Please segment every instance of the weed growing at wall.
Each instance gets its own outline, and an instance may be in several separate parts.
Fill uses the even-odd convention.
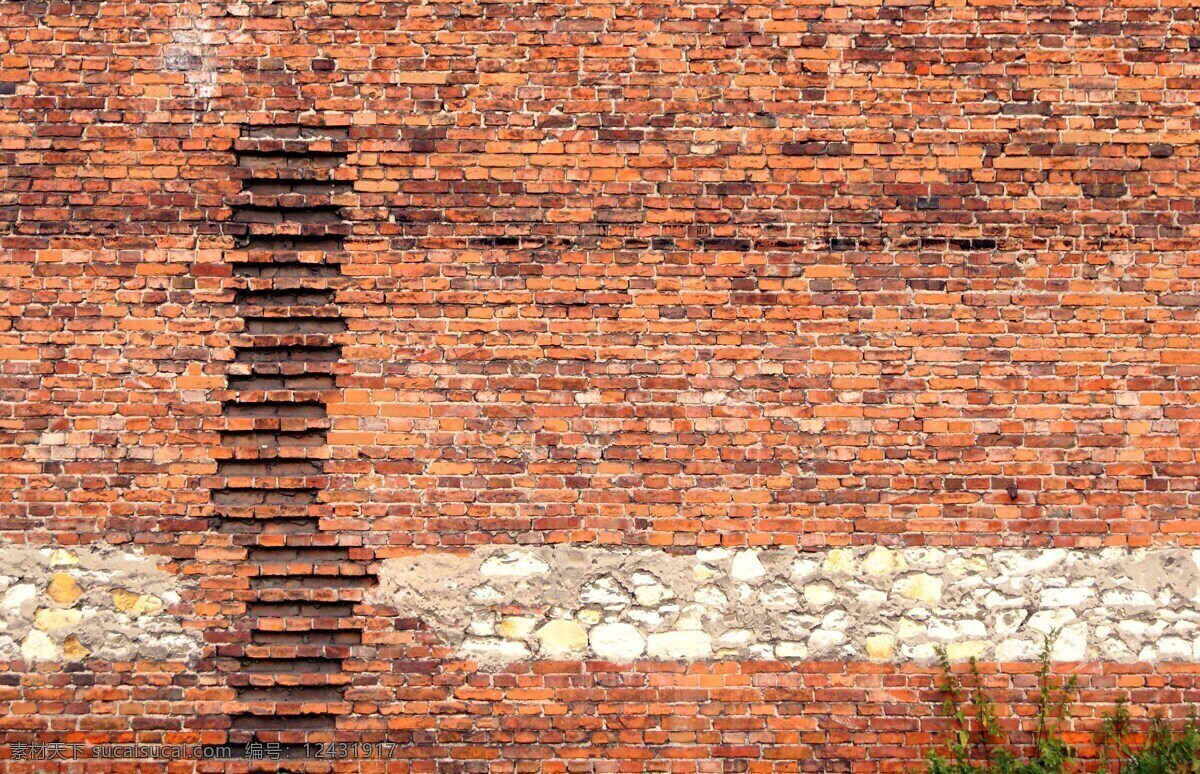
[[[971,660],[966,675],[954,672],[944,648],[938,651],[943,675],[939,688],[948,695],[943,708],[955,725],[941,752],[931,753],[928,760],[929,774],[1060,774],[1088,770],[1064,736],[1072,704],[1078,697],[1078,678],[1055,679],[1051,674],[1050,661],[1052,638],[1047,638],[1041,653],[1033,740],[1015,738],[1014,729],[999,723],[996,702],[975,659]],[[1101,755],[1099,770],[1116,774],[1194,774],[1200,771],[1200,724],[1194,715],[1180,730],[1163,718],[1153,719],[1147,732],[1138,734],[1123,696],[1113,711],[1107,714],[1097,740]]]

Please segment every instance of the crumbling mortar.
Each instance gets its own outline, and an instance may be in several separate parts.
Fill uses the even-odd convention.
[[[26,545],[0,546],[0,659],[21,658],[30,662],[96,658],[113,661],[139,659],[193,661],[200,653],[199,635],[184,629],[178,619],[169,613],[169,606],[180,601],[178,578],[162,571],[137,549],[96,544],[83,547],[59,548]]]
[[[1045,635],[1057,630],[1056,660],[1107,659],[1121,661],[1186,660],[1200,655],[1200,553],[1177,548],[1081,550],[867,548],[804,552],[793,549],[754,551],[703,550],[692,556],[649,550],[560,547],[517,548],[493,546],[465,554],[427,555],[388,560],[381,568],[379,596],[405,613],[422,618],[444,642],[487,666],[535,656],[616,659],[819,658],[932,661],[941,645],[955,658],[1033,659]]]

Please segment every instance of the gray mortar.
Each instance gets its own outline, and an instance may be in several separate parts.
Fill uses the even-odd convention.
[[[116,661],[139,659],[190,662],[199,656],[201,643],[198,631],[184,631],[178,619],[166,610],[179,601],[179,577],[159,570],[154,562],[135,549],[98,544],[64,549],[23,545],[0,547],[0,659],[22,658],[22,644],[33,630],[35,612],[40,609],[77,609],[81,615],[78,623],[45,632],[58,645],[73,635],[90,653],[87,657]],[[138,614],[119,611],[112,596],[115,589],[161,599],[164,609]],[[72,575],[84,594],[71,604],[58,604],[47,595],[47,587],[56,571]]]
[[[594,627],[598,624],[630,624],[638,631],[628,652],[608,647],[609,661],[648,657],[636,648],[637,635],[649,642],[648,654],[682,659],[739,658],[933,660],[940,645],[955,659],[1031,660],[1038,657],[1046,635],[1058,631],[1052,656],[1055,660],[1184,661],[1200,658],[1200,551],[1172,548],[1083,550],[903,549],[866,548],[808,552],[791,549],[731,552],[720,549],[686,557],[659,551],[562,546],[522,548],[494,546],[459,555],[429,554],[384,561],[377,595],[404,614],[419,617],[446,643],[465,656],[490,666],[541,655],[596,657]],[[574,622],[593,637],[590,646],[569,647],[540,628],[552,620]],[[513,616],[521,617],[519,631],[497,630],[498,623]],[[511,575],[487,575],[507,558],[513,566]],[[606,586],[614,593],[597,596],[597,586]],[[561,624],[566,631],[578,635],[576,626]]]

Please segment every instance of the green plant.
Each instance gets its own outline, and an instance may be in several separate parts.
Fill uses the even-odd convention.
[[[1054,637],[1046,637],[1041,655],[1041,664],[1037,673],[1039,687],[1034,735],[1031,746],[1023,748],[1003,743],[1001,739],[1003,729],[998,719],[995,702],[989,693],[976,660],[972,658],[969,665],[970,685],[966,685],[961,675],[954,672],[944,649],[937,651],[944,678],[938,687],[949,696],[944,704],[946,713],[956,724],[948,744],[948,757],[933,752],[929,757],[929,774],[1063,774],[1074,761],[1074,751],[1062,738],[1061,727],[1077,690],[1077,679],[1073,676],[1057,686],[1051,681],[1050,654]],[[972,733],[972,725],[978,732]]]
[[[1135,749],[1131,744],[1131,716],[1122,698],[1114,711],[1107,715],[1101,735],[1102,770],[1119,774],[1200,774],[1200,727],[1195,714],[1180,732],[1176,732],[1166,720],[1160,717],[1154,718],[1141,746]]]
[[[946,743],[946,754],[932,753],[928,756],[929,774],[1060,774],[1078,770],[1074,749],[1063,739],[1063,725],[1079,688],[1075,676],[1057,683],[1051,678],[1050,656],[1054,635],[1045,638],[1038,675],[1038,690],[1033,737],[1022,746],[1003,739],[1006,729],[998,719],[996,704],[975,659],[971,659],[966,675],[953,669],[944,650],[937,651],[943,675],[938,688],[948,696],[943,707],[955,726]],[[1200,723],[1195,714],[1183,728],[1176,730],[1165,718],[1154,718],[1142,739],[1135,733],[1125,699],[1120,699],[1114,711],[1108,713],[1098,739],[1100,771],[1110,774],[1200,774]]]

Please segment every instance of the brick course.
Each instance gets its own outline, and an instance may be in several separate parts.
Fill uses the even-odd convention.
[[[574,3],[24,0],[0,5],[0,539],[17,545],[135,544],[181,579],[181,600],[167,611],[207,643],[199,660],[159,663],[2,663],[0,740],[168,741],[390,739],[405,745],[398,771],[588,770],[885,771],[908,767],[941,727],[929,665],[760,662],[612,665],[529,661],[487,673],[459,660],[422,625],[363,596],[383,559],[497,543],[645,546],[684,553],[711,546],[1175,547],[1200,545],[1200,304],[1197,200],[1200,85],[1200,11],[1186,3],[684,2]],[[1065,665],[1086,675],[1082,729],[1123,689],[1179,717],[1197,699],[1196,664]],[[268,688],[297,669],[320,674],[282,704]],[[1029,689],[1029,664],[995,665],[997,683]]]

